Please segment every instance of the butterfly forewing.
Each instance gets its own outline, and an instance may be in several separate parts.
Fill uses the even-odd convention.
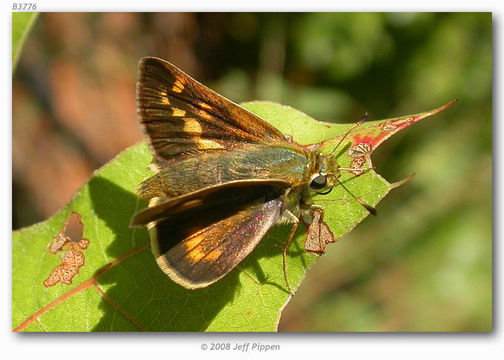
[[[152,151],[158,161],[175,159],[177,155],[204,151],[229,150],[239,148],[245,143],[260,143],[264,144],[286,142],[285,137],[275,128],[255,115],[204,86],[164,60],[156,58],[145,58],[140,61],[137,88],[137,102],[139,119],[147,136]]]
[[[131,226],[139,226],[146,225],[153,221],[157,221],[163,218],[176,216],[181,213],[185,213],[184,217],[189,216],[195,212],[203,211],[208,208],[234,208],[234,204],[239,204],[260,198],[266,198],[275,197],[282,193],[289,185],[287,181],[276,179],[256,179],[258,180],[233,181],[221,184],[206,187],[199,190],[176,197],[167,199],[161,198],[156,198],[149,207],[135,214],[131,221]]]

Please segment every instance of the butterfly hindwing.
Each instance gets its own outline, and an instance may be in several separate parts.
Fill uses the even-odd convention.
[[[208,195],[202,191],[178,201],[172,201],[173,207],[153,204],[152,208],[163,207],[148,225],[151,236],[152,249],[159,266],[171,279],[187,288],[195,288],[204,287],[216,281],[227,274],[251,252],[275,222],[280,218],[283,200],[281,188],[264,183],[244,187],[227,184]]]
[[[283,142],[287,141],[281,132],[257,116],[199,83],[168,62],[158,58],[148,57],[140,60],[137,88],[137,102],[139,119],[147,136],[152,151],[158,161],[169,160],[180,154],[185,154],[204,151],[223,150],[229,150],[239,148],[245,143],[262,143]]]

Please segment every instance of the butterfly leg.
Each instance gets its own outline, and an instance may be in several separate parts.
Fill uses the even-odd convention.
[[[287,250],[292,240],[299,225],[299,219],[294,214],[287,210],[286,210],[284,214],[288,217],[290,221],[294,224],[289,235],[288,241],[287,241],[285,245],[282,249],[283,263],[283,268],[284,278],[288,292],[292,295],[294,295],[293,291],[292,291],[288,281],[288,278],[286,268]]]

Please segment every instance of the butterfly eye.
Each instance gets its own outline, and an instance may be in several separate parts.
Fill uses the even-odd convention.
[[[322,174],[319,174],[313,178],[310,184],[310,187],[316,190],[323,189],[327,184],[327,176]]]

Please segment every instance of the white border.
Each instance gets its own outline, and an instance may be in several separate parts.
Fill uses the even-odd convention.
[[[503,197],[495,181],[494,210],[496,215],[494,237],[494,332],[490,334],[322,334],[155,334],[16,334],[11,333],[11,192],[11,133],[11,9],[12,1],[2,5],[8,8],[3,17],[1,44],[4,50],[1,62],[2,76],[2,108],[4,112],[1,135],[1,157],[4,170],[0,195],[4,202],[2,209],[3,236],[2,241],[2,269],[5,287],[1,297],[1,323],[4,329],[1,336],[1,351],[6,359],[56,359],[61,357],[75,359],[127,358],[144,359],[177,359],[182,355],[184,360],[194,356],[200,359],[219,359],[258,355],[274,359],[299,356],[309,354],[320,359],[327,357],[341,359],[423,359],[451,358],[494,359],[496,353],[503,353],[501,291],[503,283],[499,265],[503,246],[499,244],[499,224],[503,223],[503,213],[499,209]],[[366,11],[494,11],[494,96],[496,100],[494,104],[494,137],[496,165],[494,179],[500,179],[499,170],[502,166],[502,126],[498,126],[498,116],[501,97],[498,86],[501,82],[500,64],[502,43],[500,33],[501,1],[456,2],[424,1],[414,4],[402,1],[353,1],[341,6],[326,1],[280,2],[256,0],[252,4],[238,1],[146,1],[131,3],[117,0],[101,1],[53,1],[37,1],[38,11]],[[200,350],[201,344],[213,342],[247,343],[280,344],[281,350],[268,353]]]

